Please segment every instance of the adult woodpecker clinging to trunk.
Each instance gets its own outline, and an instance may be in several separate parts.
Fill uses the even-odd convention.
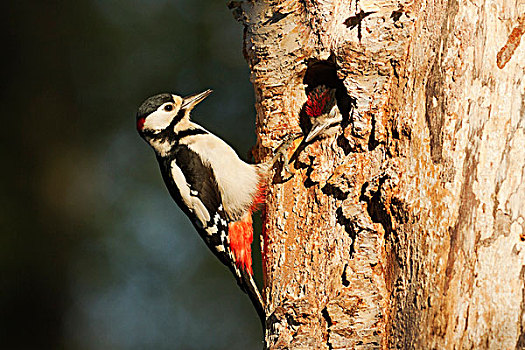
[[[253,237],[252,212],[265,201],[265,190],[271,168],[278,157],[267,163],[253,165],[243,162],[226,142],[190,120],[190,113],[195,106],[210,94],[212,90],[207,90],[201,93],[186,97],[165,93],[148,98],[139,108],[136,121],[139,134],[153,148],[160,166],[161,173],[170,194],[182,210],[189,218],[208,247],[234,274],[241,289],[248,294],[263,324],[266,319],[263,300],[253,279],[251,249]]]

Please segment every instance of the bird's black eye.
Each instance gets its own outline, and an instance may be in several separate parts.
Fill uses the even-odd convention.
[[[172,111],[173,109],[173,105],[171,104],[167,104],[164,108],[165,111]]]

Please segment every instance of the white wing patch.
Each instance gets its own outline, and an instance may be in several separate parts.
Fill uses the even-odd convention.
[[[216,226],[210,226],[205,229],[208,235],[210,235],[210,236],[215,234],[219,231],[218,230]]]
[[[175,161],[172,161],[171,165],[171,169],[172,177],[175,183],[178,188],[182,198],[187,207],[194,213],[202,224],[205,228],[210,219],[209,213],[205,206],[198,197],[192,195],[191,190],[181,169],[177,165]]]

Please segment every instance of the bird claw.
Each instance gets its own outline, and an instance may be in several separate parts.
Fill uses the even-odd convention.
[[[287,176],[283,177],[281,176],[283,182],[286,182],[293,178],[295,174],[290,170],[289,164],[289,160],[287,156],[285,154],[283,161],[283,169],[286,175]]]
[[[279,145],[275,151],[275,154],[271,162],[272,168],[278,161],[282,160],[282,167],[281,174],[283,169],[287,176],[283,177],[281,176],[282,181],[285,182],[293,178],[294,174],[291,170],[289,166],[289,150],[295,140],[302,136],[302,133],[293,133],[286,136],[283,142]]]

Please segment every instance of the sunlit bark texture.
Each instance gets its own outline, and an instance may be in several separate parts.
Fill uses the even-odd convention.
[[[338,105],[344,117],[344,131],[338,136],[314,142],[297,150],[293,165],[295,176],[286,182],[277,174],[269,188],[263,233],[264,291],[268,316],[266,342],[269,349],[516,349],[525,348],[525,241],[525,43],[519,41],[525,30],[525,4],[523,0],[424,1],[261,0],[229,3],[234,14],[245,26],[244,48],[256,94],[258,144],[257,158],[266,160],[288,132],[309,131],[302,112],[308,91],[321,84],[337,89]]]

